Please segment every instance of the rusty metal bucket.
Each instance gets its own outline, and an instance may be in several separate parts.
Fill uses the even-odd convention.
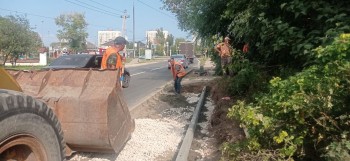
[[[56,70],[27,72],[23,71],[9,71],[18,82],[25,93],[46,102],[48,106],[52,108],[60,121],[64,134],[64,138],[69,148],[75,151],[98,152],[114,152],[119,153],[130,136],[135,126],[134,122],[131,118],[129,111],[124,99],[118,79],[118,72],[114,70],[75,69],[62,69]]]

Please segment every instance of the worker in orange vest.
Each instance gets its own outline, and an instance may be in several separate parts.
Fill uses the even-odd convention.
[[[173,76],[174,82],[175,93],[178,94],[180,94],[181,86],[181,82],[182,78],[186,75],[186,72],[182,64],[179,63],[174,60],[174,58],[171,58],[170,62],[171,64],[171,71]]]
[[[230,44],[230,40],[232,40],[228,37],[225,37],[224,40],[224,42],[222,42],[216,45],[215,49],[218,53],[221,58],[221,66],[224,75],[229,75],[229,71],[228,67],[230,63],[231,65],[232,59],[232,52],[233,50]]]
[[[121,50],[122,52],[125,47],[125,46],[127,43],[126,39],[120,36],[116,38],[115,38],[114,42],[112,46],[106,49],[105,53],[103,55],[101,65],[101,69],[119,69],[120,71],[120,76],[122,79],[122,75],[124,72],[124,68],[121,56],[119,53]]]

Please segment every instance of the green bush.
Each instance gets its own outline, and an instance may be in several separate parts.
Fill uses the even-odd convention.
[[[248,142],[253,146],[242,148],[249,153],[256,153],[262,151],[277,151],[287,160],[293,159],[300,160],[314,159],[319,160],[346,160],[350,147],[349,141],[350,117],[349,110],[350,100],[350,34],[343,34],[329,46],[316,48],[311,54],[315,59],[315,64],[294,75],[282,80],[279,76],[270,80],[269,91],[258,95],[253,103],[247,103],[241,100],[229,110],[228,117],[239,119],[242,125],[247,128],[249,135]]]
[[[265,76],[259,68],[257,64],[251,62],[247,59],[245,57],[241,52],[237,51],[236,51],[232,58],[232,62],[229,66],[230,73],[232,73],[233,77],[228,77],[230,84],[229,82],[228,89],[230,94],[234,96],[245,96],[248,92],[249,94],[252,90],[257,91],[263,90],[260,88],[266,86],[266,82],[267,78],[263,77]]]
[[[332,142],[327,148],[327,153],[324,155],[323,156],[328,159],[326,160],[335,161],[346,160],[350,160],[350,154],[349,156],[350,146],[350,141],[346,139],[347,134],[346,133],[343,135],[344,137],[341,141],[337,142]]]

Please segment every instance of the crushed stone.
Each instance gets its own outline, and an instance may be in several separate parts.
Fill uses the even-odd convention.
[[[135,119],[136,127],[134,133],[133,131],[132,137],[127,144],[116,160],[116,161],[147,160],[155,160],[159,156],[165,154],[168,150],[172,151],[176,150],[177,146],[180,142],[184,131],[183,127],[184,125],[172,120],[168,119],[167,120],[163,119],[153,120],[155,119]]]
[[[169,155],[174,155],[184,135],[186,126],[189,122],[193,114],[195,103],[198,102],[200,94],[190,93],[183,93],[189,105],[185,107],[169,108],[158,114],[162,116],[160,119],[140,118],[135,119],[135,130],[132,135],[130,140],[127,143],[123,149],[118,155],[114,154],[107,154],[85,153],[78,153],[72,158],[67,161],[157,161],[164,160],[158,158],[166,158],[169,152],[172,153]]]

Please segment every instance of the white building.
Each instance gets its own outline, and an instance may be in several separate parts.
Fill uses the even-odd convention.
[[[101,46],[103,44],[110,41],[115,39],[116,37],[121,36],[122,36],[122,32],[120,31],[98,31],[98,46],[99,48],[103,48],[105,47]]]
[[[153,31],[146,31],[147,43],[150,42],[152,43],[150,44],[158,44],[155,42],[157,31],[155,30]],[[169,33],[168,31],[164,31],[163,29],[163,33],[166,40],[167,38],[169,34]]]

